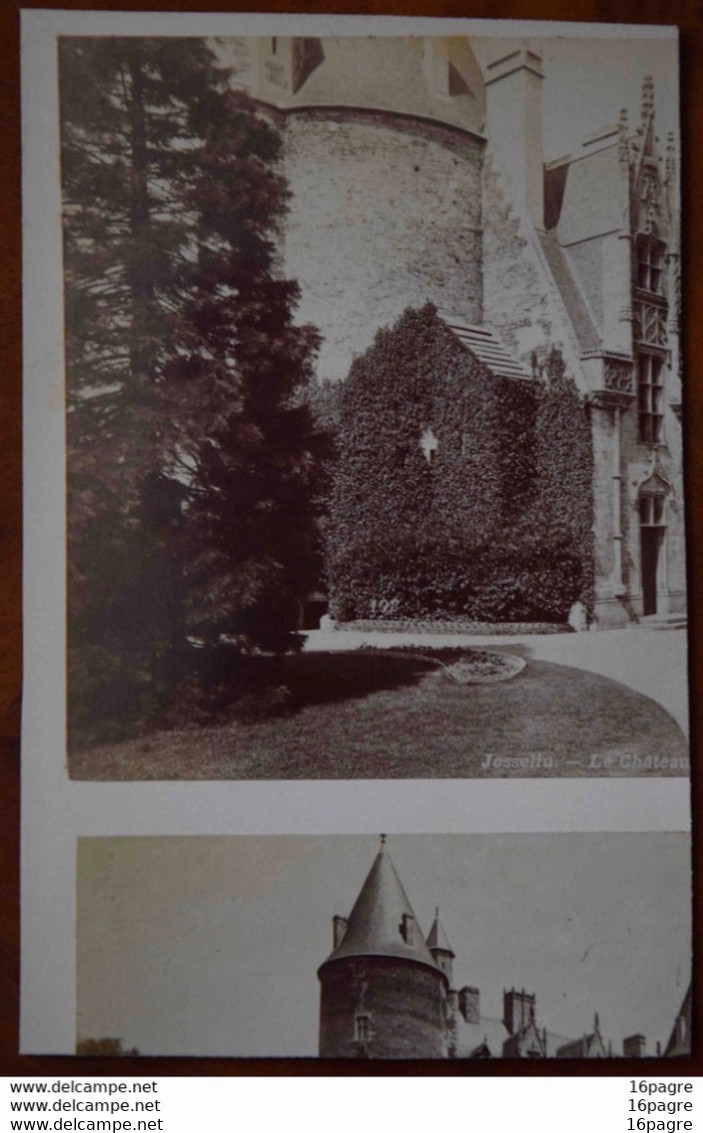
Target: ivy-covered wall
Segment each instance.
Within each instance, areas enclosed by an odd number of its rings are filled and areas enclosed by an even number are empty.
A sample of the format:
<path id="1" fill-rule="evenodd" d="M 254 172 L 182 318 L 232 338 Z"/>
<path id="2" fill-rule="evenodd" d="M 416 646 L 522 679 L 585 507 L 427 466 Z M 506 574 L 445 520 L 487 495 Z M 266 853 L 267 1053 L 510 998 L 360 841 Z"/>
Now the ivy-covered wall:
<path id="1" fill-rule="evenodd" d="M 483 620 L 564 620 L 575 599 L 590 600 L 592 563 L 590 432 L 581 401 L 556 355 L 536 369 L 536 380 L 497 378 L 463 347 L 430 304 L 418 310 L 408 309 L 392 328 L 379 331 L 372 347 L 354 362 L 339 394 L 336 468 L 332 479 L 328 536 L 327 572 L 332 614 L 341 621 L 363 618 L 467 617 Z M 560 479 L 569 485 L 561 496 Z"/>

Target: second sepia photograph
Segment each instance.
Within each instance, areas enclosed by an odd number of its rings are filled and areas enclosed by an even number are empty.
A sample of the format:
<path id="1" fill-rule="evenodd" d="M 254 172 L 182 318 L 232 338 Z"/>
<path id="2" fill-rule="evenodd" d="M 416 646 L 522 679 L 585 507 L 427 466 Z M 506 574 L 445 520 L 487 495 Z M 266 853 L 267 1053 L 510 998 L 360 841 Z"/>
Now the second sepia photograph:
<path id="1" fill-rule="evenodd" d="M 77 986 L 76 1053 L 102 1055 L 179 1055 L 345 1059 L 566 1059 L 674 1057 L 691 1054 L 691 920 L 690 841 L 684 833 L 338 836 L 100 837 L 79 839 L 77 870 Z"/>

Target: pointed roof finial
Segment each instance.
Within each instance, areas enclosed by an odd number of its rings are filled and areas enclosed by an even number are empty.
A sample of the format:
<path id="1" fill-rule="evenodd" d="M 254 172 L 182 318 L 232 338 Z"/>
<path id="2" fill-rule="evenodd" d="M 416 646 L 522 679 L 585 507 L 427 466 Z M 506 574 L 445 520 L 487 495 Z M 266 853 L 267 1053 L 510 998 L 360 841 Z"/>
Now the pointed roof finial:
<path id="1" fill-rule="evenodd" d="M 618 147 L 619 159 L 622 164 L 627 166 L 629 159 L 629 154 L 628 137 L 629 129 L 627 109 L 623 108 L 620 112 L 619 123 L 619 140 Z"/>
<path id="2" fill-rule="evenodd" d="M 654 118 L 654 83 L 652 75 L 648 75 L 643 79 L 642 94 L 642 111 L 643 117 L 650 115 Z"/>
<path id="3" fill-rule="evenodd" d="M 673 131 L 669 131 L 667 136 L 666 155 L 666 162 L 665 167 L 667 180 L 673 181 L 676 174 L 676 155 L 675 136 Z"/>

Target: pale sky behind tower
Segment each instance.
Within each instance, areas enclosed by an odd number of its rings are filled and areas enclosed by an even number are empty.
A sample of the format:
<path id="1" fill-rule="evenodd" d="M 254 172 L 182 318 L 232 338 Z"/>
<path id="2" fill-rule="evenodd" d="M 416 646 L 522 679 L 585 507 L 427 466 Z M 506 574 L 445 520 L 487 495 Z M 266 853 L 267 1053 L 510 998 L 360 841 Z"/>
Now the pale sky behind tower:
<path id="1" fill-rule="evenodd" d="M 78 862 L 78 1034 L 85 1038 L 117 1037 L 146 1055 L 316 1056 L 319 994 L 317 970 L 332 949 L 331 917 L 349 913 L 378 850 L 378 839 L 370 836 L 250 837 L 138 837 L 81 839 Z M 686 834 L 391 835 L 387 846 L 423 931 L 428 933 L 436 904 L 455 955 L 454 986 L 473 985 L 481 990 L 483 1015 L 500 1018 L 503 990 L 514 986 L 536 993 L 538 1024 L 573 1039 L 590 1029 L 597 1010 L 603 1035 L 620 1054 L 623 1036 L 643 1032 L 653 1054 L 657 1040 L 665 1044 L 687 987 L 690 970 L 690 880 Z"/>
<path id="2" fill-rule="evenodd" d="M 550 161 L 567 154 L 577 153 L 585 139 L 598 130 L 618 122 L 621 109 L 627 109 L 630 131 L 633 135 L 640 120 L 642 86 L 645 77 L 650 75 L 654 79 L 656 131 L 663 155 L 669 130 L 679 133 L 678 42 L 671 38 L 603 39 L 556 36 L 523 40 L 525 44 L 542 55 L 544 73 L 543 100 L 544 159 Z M 497 38 L 474 38 L 471 43 L 481 69 L 505 51 L 505 40 Z"/>

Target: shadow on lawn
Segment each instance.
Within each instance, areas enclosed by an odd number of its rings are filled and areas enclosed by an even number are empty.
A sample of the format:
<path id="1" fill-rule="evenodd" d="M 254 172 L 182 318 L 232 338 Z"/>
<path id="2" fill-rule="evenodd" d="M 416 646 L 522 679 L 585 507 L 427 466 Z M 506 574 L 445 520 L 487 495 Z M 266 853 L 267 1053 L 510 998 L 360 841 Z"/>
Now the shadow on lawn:
<path id="1" fill-rule="evenodd" d="M 125 698 L 119 682 L 103 690 L 104 696 L 92 705 L 80 702 L 80 689 L 73 687 L 69 705 L 80 705 L 69 726 L 69 752 L 75 752 L 106 743 L 112 743 L 188 726 L 207 727 L 235 720 L 248 724 L 294 715 L 306 708 L 348 701 L 417 684 L 423 676 L 437 668 L 433 660 L 415 656 L 390 656 L 383 652 L 366 651 L 300 654 L 280 656 L 243 656 L 227 645 L 190 653 L 181 669 L 181 679 L 162 699 L 156 710 L 139 711 L 138 706 L 131 712 L 117 710 Z M 148 687 L 143 699 L 148 706 Z"/>
<path id="2" fill-rule="evenodd" d="M 429 657 L 425 660 L 416 655 L 401 657 L 380 652 L 356 651 L 357 652 L 311 653 L 285 658 L 285 681 L 292 695 L 294 708 L 298 710 L 313 705 L 320 705 L 361 698 L 383 691 L 394 691 L 417 683 L 425 675 L 436 670 L 437 666 Z"/>
<path id="3" fill-rule="evenodd" d="M 286 710 L 245 717 L 240 704 L 253 690 L 222 706 L 214 718 L 196 719 L 182 702 L 181 723 L 145 728 L 126 742 L 108 742 L 74 753 L 69 766 L 72 779 L 281 779 L 456 778 L 665 774 L 680 775 L 688 771 L 688 748 L 678 723 L 657 703 L 606 676 L 536 659 L 512 680 L 464 686 L 439 677 L 434 656 L 369 652 L 308 653 L 277 660 L 276 666 L 255 665 L 247 672 L 257 689 L 277 693 L 286 685 Z M 245 673 L 228 671 L 230 683 Z M 509 646 L 495 653 L 524 652 Z"/>

